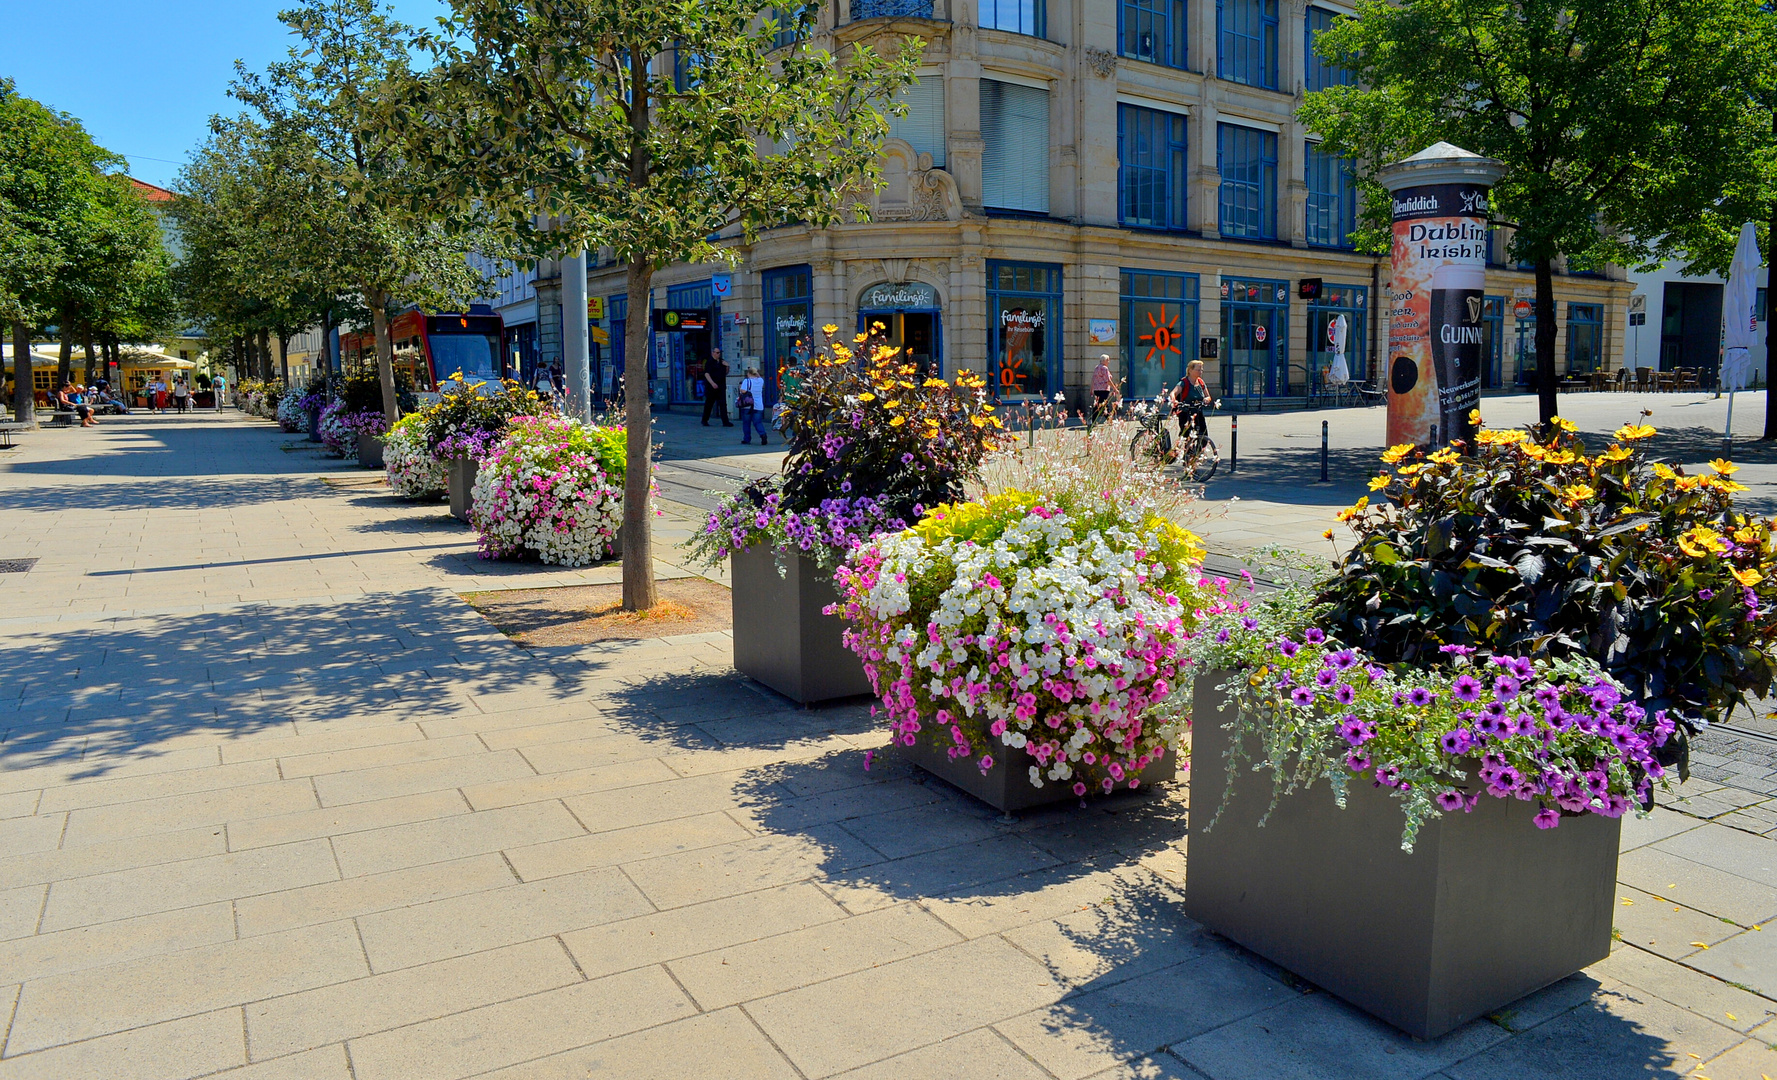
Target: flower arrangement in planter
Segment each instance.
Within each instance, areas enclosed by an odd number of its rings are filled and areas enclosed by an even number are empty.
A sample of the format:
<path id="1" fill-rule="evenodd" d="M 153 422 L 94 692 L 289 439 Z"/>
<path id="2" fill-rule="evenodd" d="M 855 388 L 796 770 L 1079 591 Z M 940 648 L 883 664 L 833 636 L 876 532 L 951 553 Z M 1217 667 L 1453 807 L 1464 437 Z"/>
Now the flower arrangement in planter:
<path id="1" fill-rule="evenodd" d="M 548 564 L 583 566 L 608 557 L 623 519 L 626 431 L 619 427 L 589 427 L 571 419 L 520 417 L 511 422 L 504 437 L 482 461 L 474 485 L 472 520 L 480 535 L 481 554 L 485 559 L 533 556 Z"/>
<path id="2" fill-rule="evenodd" d="M 736 625 L 748 626 L 748 633 L 735 636 L 735 667 L 800 703 L 866 694 L 871 688 L 856 657 L 843 645 L 844 622 L 827 610 L 838 600 L 830 575 L 852 548 L 884 532 L 903 529 L 932 506 L 964 498 L 964 484 L 995 444 L 1000 425 L 981 376 L 965 371 L 950 380 L 920 375 L 915 364 L 882 338 L 880 325 L 844 344 L 827 325 L 823 344 L 788 390 L 777 420 L 789 447 L 781 472 L 726 495 L 691 546 L 694 556 L 710 563 L 731 558 Z"/>
<path id="3" fill-rule="evenodd" d="M 1128 458 L 1115 434 L 1099 432 L 1080 443 L 1049 438 L 1040 450 L 999 455 L 984 468 L 985 484 L 976 500 L 933 508 L 914 528 L 884 536 L 852 552 L 838 574 L 850 647 L 860 656 L 899 742 L 969 762 L 985 776 L 1003 760 L 1019 762 L 1017 788 L 990 793 L 1001 809 L 1141 785 L 1142 779 L 1171 777 L 1188 717 L 1179 692 L 1186 683 L 1186 647 L 1201 610 L 1219 607 L 1222 593 L 1198 571 L 1205 551 L 1197 539 L 1170 519 L 1189 499 L 1175 481 Z"/>
<path id="4" fill-rule="evenodd" d="M 442 389 L 439 401 L 427 411 L 426 434 L 428 446 L 434 457 L 443 463 L 464 458 L 479 461 L 491 454 L 514 418 L 547 416 L 550 407 L 542 397 L 515 381 L 508 380 L 497 383 L 467 380 L 457 371 Z"/>
<path id="5" fill-rule="evenodd" d="M 285 392 L 278 401 L 275 414 L 281 430 L 287 433 L 300 433 L 306 431 L 308 426 L 308 415 L 305 409 L 306 391 L 293 387 Z"/>
<path id="6" fill-rule="evenodd" d="M 360 435 L 379 436 L 388 430 L 386 417 L 380 408 L 354 411 L 346 401 L 342 399 L 330 403 L 322 412 L 319 424 L 321 440 L 328 450 L 339 457 L 354 461 L 359 455 L 359 439 Z"/>
<path id="7" fill-rule="evenodd" d="M 248 414 L 275 421 L 279 419 L 278 410 L 285 396 L 285 389 L 281 381 L 243 380 L 238 392 L 239 407 Z"/>
<path id="8" fill-rule="evenodd" d="M 1206 823 L 1194 827 L 1187 911 L 1193 918 L 1419 1037 L 1432 1038 L 1608 955 L 1620 818 L 1684 766 L 1686 730 L 1769 684 L 1773 649 L 1771 524 L 1733 511 L 1733 465 L 1719 461 L 1700 477 L 1648 458 L 1652 427 L 1626 424 L 1603 451 L 1591 453 L 1568 422 L 1556 421 L 1546 432 L 1480 430 L 1472 447 L 1391 449 L 1371 486 L 1386 502 L 1363 501 L 1338 515 L 1357 529 L 1357 542 L 1330 573 L 1241 601 L 1212 619 L 1192 648 L 1197 664 L 1194 740 Z M 1338 813 L 1310 789 L 1326 780 Z"/>
<path id="9" fill-rule="evenodd" d="M 396 494 L 408 499 L 419 501 L 436 501 L 446 494 L 446 466 L 433 456 L 426 440 L 426 427 L 429 421 L 428 410 L 423 409 L 403 416 L 390 430 L 384 441 L 384 464 L 389 484 Z"/>

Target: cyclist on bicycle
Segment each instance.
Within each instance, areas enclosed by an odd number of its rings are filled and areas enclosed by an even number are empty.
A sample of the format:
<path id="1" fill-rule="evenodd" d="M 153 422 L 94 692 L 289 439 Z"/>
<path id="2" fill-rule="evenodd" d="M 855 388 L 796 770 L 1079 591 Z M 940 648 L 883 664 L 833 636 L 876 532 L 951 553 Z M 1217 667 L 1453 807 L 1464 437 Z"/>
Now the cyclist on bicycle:
<path id="1" fill-rule="evenodd" d="M 1188 430 L 1187 425 L 1194 429 L 1200 438 L 1208 439 L 1209 435 L 1204 410 L 1213 407 L 1215 403 L 1203 377 L 1203 361 L 1194 359 L 1187 366 L 1185 374 L 1171 394 L 1171 402 L 1174 414 L 1178 420 L 1181 439 L 1186 437 Z"/>

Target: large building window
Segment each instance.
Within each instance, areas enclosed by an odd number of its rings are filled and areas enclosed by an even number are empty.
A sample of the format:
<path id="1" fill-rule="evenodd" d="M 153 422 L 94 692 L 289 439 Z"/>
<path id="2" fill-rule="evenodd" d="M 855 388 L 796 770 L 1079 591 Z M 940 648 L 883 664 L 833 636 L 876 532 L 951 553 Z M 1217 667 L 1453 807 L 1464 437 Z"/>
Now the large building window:
<path id="1" fill-rule="evenodd" d="M 1045 0 L 978 0 L 978 23 L 981 28 L 1002 30 L 1039 37 L 1046 36 Z"/>
<path id="2" fill-rule="evenodd" d="M 988 261 L 988 301 L 991 377 L 995 393 L 1002 399 L 1043 398 L 1061 389 L 1060 325 L 1062 310 L 1062 271 L 1059 265 Z"/>
<path id="3" fill-rule="evenodd" d="M 1356 226 L 1356 188 L 1345 160 L 1337 155 L 1320 151 L 1318 143 L 1310 141 L 1306 147 L 1306 180 L 1308 192 L 1306 207 L 1307 242 L 1312 246 L 1339 248 L 1354 247 L 1350 237 Z"/>
<path id="4" fill-rule="evenodd" d="M 1277 137 L 1275 133 L 1229 124 L 1218 124 L 1218 169 L 1220 177 L 1219 221 L 1221 234 L 1226 237 L 1260 240 L 1276 240 Z"/>
<path id="5" fill-rule="evenodd" d="M 907 116 L 901 117 L 888 116 L 889 135 L 903 139 L 911 145 L 916 153 L 930 153 L 935 166 L 942 167 L 945 163 L 945 103 L 944 76 L 933 72 L 901 90 L 896 99 L 908 106 Z"/>
<path id="6" fill-rule="evenodd" d="M 934 13 L 933 0 L 850 0 L 850 18 L 854 21 L 871 18 L 886 17 L 908 17 L 930 19 Z"/>
<path id="7" fill-rule="evenodd" d="M 773 48 L 779 48 L 790 46 L 804 36 L 804 28 L 801 23 L 802 14 L 812 6 L 811 4 L 782 4 L 769 9 L 769 17 L 776 23 L 773 38 Z"/>
<path id="8" fill-rule="evenodd" d="M 983 144 L 982 170 L 983 202 L 987 208 L 1046 214 L 1049 208 L 1049 91 L 1041 89 L 986 78 L 980 79 L 980 119 Z"/>
<path id="9" fill-rule="evenodd" d="M 1346 68 L 1329 63 L 1319 56 L 1316 50 L 1316 43 L 1319 35 L 1331 27 L 1334 20 L 1342 16 L 1320 8 L 1308 7 L 1306 15 L 1305 87 L 1309 91 L 1319 91 L 1330 87 L 1355 84 L 1355 75 Z"/>
<path id="10" fill-rule="evenodd" d="M 1119 10 L 1119 29 L 1120 55 L 1181 69 L 1187 68 L 1186 0 L 1122 0 Z"/>
<path id="11" fill-rule="evenodd" d="M 1223 79 L 1268 89 L 1278 89 L 1278 0 L 1217 0 L 1218 34 L 1218 76 Z"/>
<path id="12" fill-rule="evenodd" d="M 1120 222 L 1125 226 L 1161 229 L 1184 229 L 1187 225 L 1186 119 L 1183 115 L 1125 104 L 1119 105 L 1119 182 Z"/>
<path id="13" fill-rule="evenodd" d="M 1184 365 L 1196 355 L 1199 321 L 1199 278 L 1194 274 L 1123 270 L 1121 274 L 1122 363 L 1120 372 L 1126 397 L 1155 398 L 1171 389 L 1182 378 Z"/>
<path id="14" fill-rule="evenodd" d="M 1568 375 L 1590 374 L 1602 365 L 1602 323 L 1603 309 L 1601 305 L 1568 303 L 1567 347 L 1566 354 Z"/>
<path id="15" fill-rule="evenodd" d="M 812 336 L 812 272 L 808 265 L 767 269 L 762 275 L 764 342 L 766 370 L 767 404 L 775 404 L 783 390 L 793 386 L 800 377 L 799 370 L 810 356 Z"/>

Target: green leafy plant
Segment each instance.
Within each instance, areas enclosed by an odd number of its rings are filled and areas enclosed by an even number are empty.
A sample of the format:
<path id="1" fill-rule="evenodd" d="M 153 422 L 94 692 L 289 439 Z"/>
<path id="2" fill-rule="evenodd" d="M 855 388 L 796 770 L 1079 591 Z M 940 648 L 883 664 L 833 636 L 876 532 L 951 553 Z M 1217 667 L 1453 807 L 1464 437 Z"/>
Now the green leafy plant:
<path id="1" fill-rule="evenodd" d="M 1733 510 L 1735 465 L 1718 460 L 1701 476 L 1650 459 L 1644 447 L 1654 428 L 1626 424 L 1606 450 L 1590 455 L 1569 422 L 1557 419 L 1547 435 L 1482 429 L 1471 451 L 1392 448 L 1382 460 L 1398 468 L 1371 481 L 1386 500 L 1372 506 L 1367 498 L 1339 515 L 1357 530 L 1358 540 L 1320 591 L 1328 631 L 1388 664 L 1438 665 L 1448 644 L 1540 660 L 1589 657 L 1648 710 L 1665 709 L 1687 720 L 1718 719 L 1749 695 L 1764 695 L 1772 685 L 1777 627 L 1777 560 L 1772 551 L 1772 523 Z M 1683 734 L 1668 759 L 1683 759 Z"/>
<path id="2" fill-rule="evenodd" d="M 458 371 L 446 385 L 438 402 L 427 410 L 426 439 L 433 455 L 442 461 L 460 457 L 483 458 L 490 453 L 513 419 L 522 416 L 547 416 L 550 411 L 549 404 L 535 392 L 512 380 L 493 383 L 466 380 Z"/>

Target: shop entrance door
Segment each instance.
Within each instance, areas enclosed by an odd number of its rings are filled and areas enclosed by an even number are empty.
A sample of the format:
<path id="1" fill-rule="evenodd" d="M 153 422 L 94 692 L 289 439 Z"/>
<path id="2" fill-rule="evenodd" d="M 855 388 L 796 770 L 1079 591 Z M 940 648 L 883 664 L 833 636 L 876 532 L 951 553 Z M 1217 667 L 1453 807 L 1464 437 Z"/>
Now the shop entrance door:
<path id="1" fill-rule="evenodd" d="M 904 351 L 904 355 L 915 363 L 920 377 L 933 376 L 942 378 L 941 315 L 937 310 L 866 310 L 859 311 L 858 332 L 867 332 L 874 324 L 882 323 L 888 343 Z"/>
<path id="2" fill-rule="evenodd" d="M 1223 325 L 1227 354 L 1224 370 L 1224 393 L 1237 396 L 1278 396 L 1291 394 L 1291 382 L 1287 364 L 1288 288 L 1284 282 L 1235 280 L 1223 282 Z"/>

